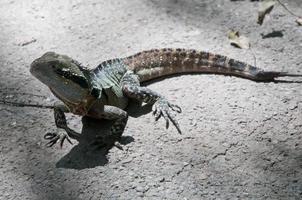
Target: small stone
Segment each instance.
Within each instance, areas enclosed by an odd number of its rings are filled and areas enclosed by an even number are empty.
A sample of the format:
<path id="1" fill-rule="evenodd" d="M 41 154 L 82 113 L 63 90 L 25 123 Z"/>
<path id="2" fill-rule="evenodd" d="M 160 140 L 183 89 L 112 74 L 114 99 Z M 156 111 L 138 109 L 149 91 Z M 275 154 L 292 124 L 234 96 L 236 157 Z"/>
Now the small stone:
<path id="1" fill-rule="evenodd" d="M 210 194 L 213 195 L 217 192 L 214 191 L 210 191 Z"/>
<path id="2" fill-rule="evenodd" d="M 11 95 L 7 95 L 7 96 L 4 97 L 6 98 L 13 98 L 15 96 Z"/>
<path id="3" fill-rule="evenodd" d="M 165 178 L 164 177 L 160 177 L 158 180 L 158 182 L 164 182 L 165 180 Z"/>
<path id="4" fill-rule="evenodd" d="M 208 178 L 208 175 L 207 175 L 203 173 L 204 174 L 201 174 L 199 175 L 199 179 L 204 180 Z"/>
<path id="5" fill-rule="evenodd" d="M 127 158 L 121 161 L 121 164 L 125 164 L 129 163 L 134 159 L 131 157 L 129 158 Z"/>
<path id="6" fill-rule="evenodd" d="M 18 44 L 20 46 L 24 46 L 28 45 L 37 41 L 35 38 L 32 38 L 32 39 L 22 42 Z"/>
<path id="7" fill-rule="evenodd" d="M 139 192 L 144 192 L 144 188 L 140 186 L 138 186 L 137 188 L 136 186 L 136 191 Z"/>
<path id="8" fill-rule="evenodd" d="M 295 104 L 291 104 L 289 107 L 290 110 L 293 110 L 297 108 L 298 106 Z"/>
<path id="9" fill-rule="evenodd" d="M 191 124 L 193 127 L 197 126 L 197 121 L 196 120 L 192 120 L 191 123 Z"/>

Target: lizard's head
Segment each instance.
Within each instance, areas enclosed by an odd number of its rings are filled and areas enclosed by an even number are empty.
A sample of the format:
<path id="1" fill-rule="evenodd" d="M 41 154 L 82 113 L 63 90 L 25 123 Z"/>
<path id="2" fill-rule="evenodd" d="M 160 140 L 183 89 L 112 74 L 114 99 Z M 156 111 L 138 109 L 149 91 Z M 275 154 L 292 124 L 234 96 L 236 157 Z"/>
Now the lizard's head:
<path id="1" fill-rule="evenodd" d="M 66 103 L 71 103 L 75 104 L 83 100 L 87 95 L 89 91 L 88 73 L 89 73 L 87 69 L 82 68 L 78 62 L 67 56 L 54 53 L 55 52 L 47 52 L 39 58 L 33 61 L 30 67 L 30 73 L 46 85 L 51 89 L 53 93 Z"/>

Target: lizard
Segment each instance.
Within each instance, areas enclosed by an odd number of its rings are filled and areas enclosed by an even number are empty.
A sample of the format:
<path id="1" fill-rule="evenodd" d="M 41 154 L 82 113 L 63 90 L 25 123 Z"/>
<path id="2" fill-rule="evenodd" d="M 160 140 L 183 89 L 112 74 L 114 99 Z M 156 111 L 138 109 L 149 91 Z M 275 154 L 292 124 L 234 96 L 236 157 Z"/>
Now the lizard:
<path id="1" fill-rule="evenodd" d="M 250 64 L 221 55 L 208 52 L 191 49 L 174 48 L 162 48 L 143 51 L 127 57 L 107 60 L 102 62 L 94 69 L 90 69 L 68 56 L 55 53 L 56 52 L 47 52 L 32 62 L 30 66 L 30 72 L 34 76 L 51 89 L 49 90 L 62 102 L 54 106 L 54 116 L 56 128 L 66 130 L 61 133 L 57 132 L 45 134 L 44 138 L 48 140 L 47 146 L 52 146 L 59 142 L 61 147 L 65 140 L 71 143 L 70 138 L 79 140 L 81 134 L 68 127 L 65 114 L 70 112 L 76 115 L 85 116 L 100 119 L 114 120 L 108 136 L 104 138 L 98 139 L 97 143 L 102 147 L 106 145 L 113 145 L 122 148 L 119 144 L 121 136 L 124 131 L 128 119 L 128 115 L 125 109 L 130 99 L 134 99 L 144 103 L 152 105 L 152 109 L 156 122 L 159 118 L 163 118 L 166 122 L 166 129 L 171 122 L 181 134 L 181 130 L 175 115 L 183 110 L 177 105 L 172 103 L 164 96 L 144 86 L 141 86 L 142 83 L 170 75 L 192 73 L 218 74 L 235 76 L 258 82 L 274 82 L 277 78 L 287 76 L 302 76 L 302 75 L 276 71 L 266 71 Z"/>

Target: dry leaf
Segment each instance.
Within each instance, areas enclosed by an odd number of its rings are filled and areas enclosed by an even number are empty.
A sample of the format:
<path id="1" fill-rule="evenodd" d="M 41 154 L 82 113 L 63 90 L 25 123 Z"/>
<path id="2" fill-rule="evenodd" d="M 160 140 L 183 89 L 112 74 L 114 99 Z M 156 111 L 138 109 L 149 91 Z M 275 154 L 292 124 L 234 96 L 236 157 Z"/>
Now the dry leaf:
<path id="1" fill-rule="evenodd" d="M 297 24 L 300 26 L 302 26 L 302 17 L 297 19 L 296 20 Z"/>
<path id="2" fill-rule="evenodd" d="M 265 16 L 271 12 L 276 2 L 275 0 L 265 0 L 261 2 L 260 3 L 258 13 L 258 19 L 257 23 L 261 25 L 263 24 L 263 19 L 264 21 Z"/>
<path id="3" fill-rule="evenodd" d="M 247 37 L 243 36 L 240 35 L 238 31 L 230 31 L 228 35 L 228 37 L 230 41 L 231 45 L 232 45 L 239 48 L 245 49 L 249 49 L 250 45 L 249 39 Z"/>

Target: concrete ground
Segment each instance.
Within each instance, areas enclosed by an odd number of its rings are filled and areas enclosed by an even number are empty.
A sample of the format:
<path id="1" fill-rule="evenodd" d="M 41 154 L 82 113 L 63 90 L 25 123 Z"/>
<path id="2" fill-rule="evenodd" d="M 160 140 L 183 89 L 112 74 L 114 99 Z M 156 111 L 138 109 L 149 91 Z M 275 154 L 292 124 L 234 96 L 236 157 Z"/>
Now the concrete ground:
<path id="1" fill-rule="evenodd" d="M 147 113 L 148 109 L 141 111 L 134 104 L 130 109 L 130 118 L 124 133 L 124 152 L 113 147 L 107 154 L 104 150 L 92 151 L 86 144 L 97 134 L 106 134 L 111 123 L 94 121 L 83 118 L 83 127 L 79 117 L 69 115 L 70 125 L 83 134 L 83 141 L 79 143 L 74 140 L 74 145 L 65 145 L 61 150 L 58 145 L 47 149 L 43 136 L 46 132 L 55 130 L 52 110 L 14 107 L 0 104 L 0 199 L 45 199 L 177 199 L 302 199 L 302 83 L 257 83 L 239 78 L 213 75 L 185 75 L 154 83 L 150 87 L 182 107 L 184 113 L 177 115 L 184 134 L 180 136 L 173 126 L 166 131 L 164 121 L 154 122 L 152 114 Z M 95 66 L 103 60 L 116 57 L 123 57 L 146 49 L 170 47 L 192 48 L 221 54 L 254 64 L 253 56 L 250 51 L 237 49 L 229 45 L 227 34 L 228 30 L 235 29 L 250 38 L 253 50 L 257 58 L 257 65 L 267 70 L 276 70 L 302 73 L 302 27 L 297 26 L 294 18 L 278 5 L 261 27 L 256 23 L 257 13 L 257 2 L 220 0 L 213 1 L 183 0 L 139 0 L 125 1 L 121 0 L 107 1 L 101 0 L 71 1 L 4 0 L 0 1 L 0 77 L 1 99 L 19 102 L 37 103 L 50 105 L 56 100 L 46 87 L 29 74 L 29 64 L 48 50 L 68 55 L 91 67 Z M 282 0 L 293 12 L 302 13 L 301 0 Z"/>

